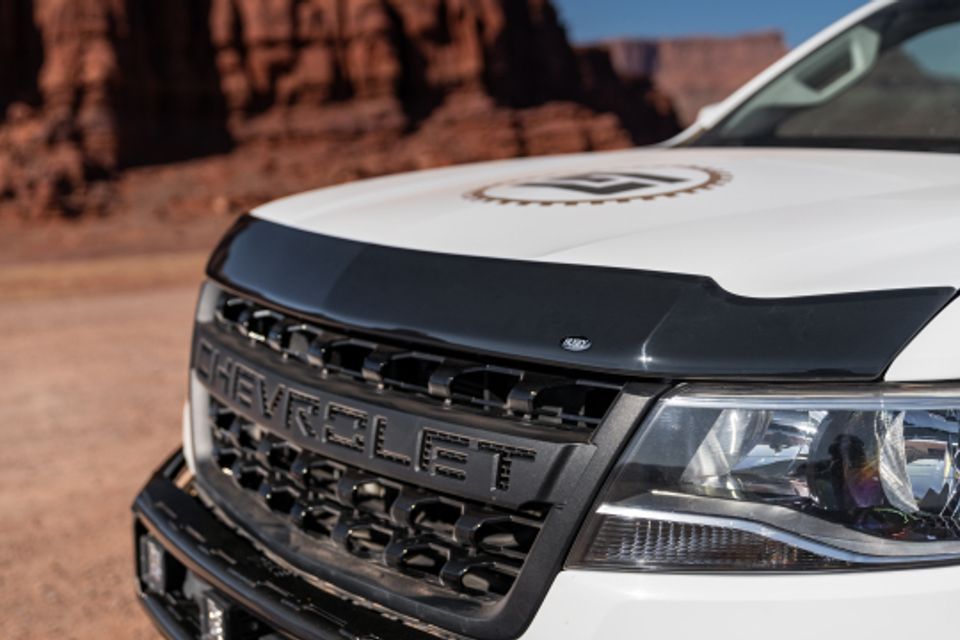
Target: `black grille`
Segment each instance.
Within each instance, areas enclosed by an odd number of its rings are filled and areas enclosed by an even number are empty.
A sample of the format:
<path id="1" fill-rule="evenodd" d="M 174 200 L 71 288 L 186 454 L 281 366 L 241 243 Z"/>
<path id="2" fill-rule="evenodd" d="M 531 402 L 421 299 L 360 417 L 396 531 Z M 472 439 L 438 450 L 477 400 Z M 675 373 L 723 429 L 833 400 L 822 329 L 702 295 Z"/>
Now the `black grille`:
<path id="1" fill-rule="evenodd" d="M 509 592 L 546 518 L 546 508 L 531 508 L 521 511 L 498 509 L 429 491 L 372 474 L 303 449 L 240 416 L 213 398 L 210 405 L 210 425 L 214 446 L 213 458 L 220 469 L 262 506 L 316 539 L 321 544 L 331 545 L 363 561 L 377 563 L 398 572 L 429 581 L 442 589 L 477 597 L 496 599 Z"/>
<path id="2" fill-rule="evenodd" d="M 499 417 L 575 430 L 592 430 L 602 421 L 621 390 L 622 384 L 585 379 L 420 351 L 336 332 L 257 304 L 247 299 L 224 294 L 219 300 L 215 317 L 220 328 L 240 335 L 275 352 L 308 364 L 322 374 L 340 376 L 384 390 L 403 393 L 465 410 L 481 412 Z"/>

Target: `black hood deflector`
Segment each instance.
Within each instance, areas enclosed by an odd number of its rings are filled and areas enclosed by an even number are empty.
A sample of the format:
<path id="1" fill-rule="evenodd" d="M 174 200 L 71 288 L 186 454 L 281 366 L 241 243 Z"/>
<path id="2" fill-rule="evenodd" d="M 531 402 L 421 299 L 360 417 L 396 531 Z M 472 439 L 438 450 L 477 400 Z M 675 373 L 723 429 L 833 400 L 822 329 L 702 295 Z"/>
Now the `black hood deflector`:
<path id="1" fill-rule="evenodd" d="M 702 379 L 867 380 L 879 379 L 898 353 L 954 296 L 954 288 L 926 288 L 777 299 L 756 299 L 732 295 L 708 277 L 611 268 L 450 255 L 372 245 L 306 232 L 246 215 L 239 220 L 217 248 L 208 266 L 208 275 L 228 288 L 341 329 L 461 353 L 477 353 L 570 368 L 641 377 Z M 575 354 L 560 347 L 566 337 L 587 337 L 593 347 Z"/>

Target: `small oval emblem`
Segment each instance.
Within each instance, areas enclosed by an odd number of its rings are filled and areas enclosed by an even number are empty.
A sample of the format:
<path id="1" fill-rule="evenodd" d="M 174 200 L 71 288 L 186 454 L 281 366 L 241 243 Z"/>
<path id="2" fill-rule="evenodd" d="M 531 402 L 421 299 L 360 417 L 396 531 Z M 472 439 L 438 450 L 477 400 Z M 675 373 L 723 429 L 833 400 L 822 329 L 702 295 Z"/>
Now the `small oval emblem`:
<path id="1" fill-rule="evenodd" d="M 565 337 L 561 343 L 561 347 L 565 350 L 572 352 L 582 352 L 592 348 L 592 341 L 586 337 L 578 336 Z"/>

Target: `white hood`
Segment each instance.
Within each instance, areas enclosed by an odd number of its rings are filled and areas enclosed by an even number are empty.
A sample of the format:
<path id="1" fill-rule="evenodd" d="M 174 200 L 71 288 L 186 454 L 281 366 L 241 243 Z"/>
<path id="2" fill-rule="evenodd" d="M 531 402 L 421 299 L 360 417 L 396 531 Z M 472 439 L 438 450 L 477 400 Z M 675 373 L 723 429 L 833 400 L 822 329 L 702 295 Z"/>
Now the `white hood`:
<path id="1" fill-rule="evenodd" d="M 729 150 L 687 148 L 635 150 L 499 162 L 376 179 L 293 196 L 258 208 L 253 215 L 306 231 L 375 244 L 437 252 L 536 261 L 618 267 L 708 276 L 731 293 L 756 297 L 783 297 L 887 289 L 960 285 L 960 155 L 864 151 L 743 149 Z M 621 187 L 625 176 L 637 176 L 637 190 Z"/>

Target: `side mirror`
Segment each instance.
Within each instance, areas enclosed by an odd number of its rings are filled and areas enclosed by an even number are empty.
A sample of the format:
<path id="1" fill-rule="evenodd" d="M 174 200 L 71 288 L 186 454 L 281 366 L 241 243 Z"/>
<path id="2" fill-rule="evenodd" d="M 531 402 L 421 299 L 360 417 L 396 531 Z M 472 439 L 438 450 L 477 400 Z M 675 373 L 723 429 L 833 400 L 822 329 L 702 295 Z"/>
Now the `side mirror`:
<path id="1" fill-rule="evenodd" d="M 735 130 L 741 135 L 748 133 L 742 126 L 752 121 L 752 126 L 762 126 L 765 118 L 755 120 L 751 117 L 770 109 L 797 109 L 824 104 L 857 82 L 873 68 L 880 54 L 881 35 L 861 24 L 825 45 L 776 79 L 751 98 L 747 107 L 738 110 L 730 124 L 730 129 Z"/>

